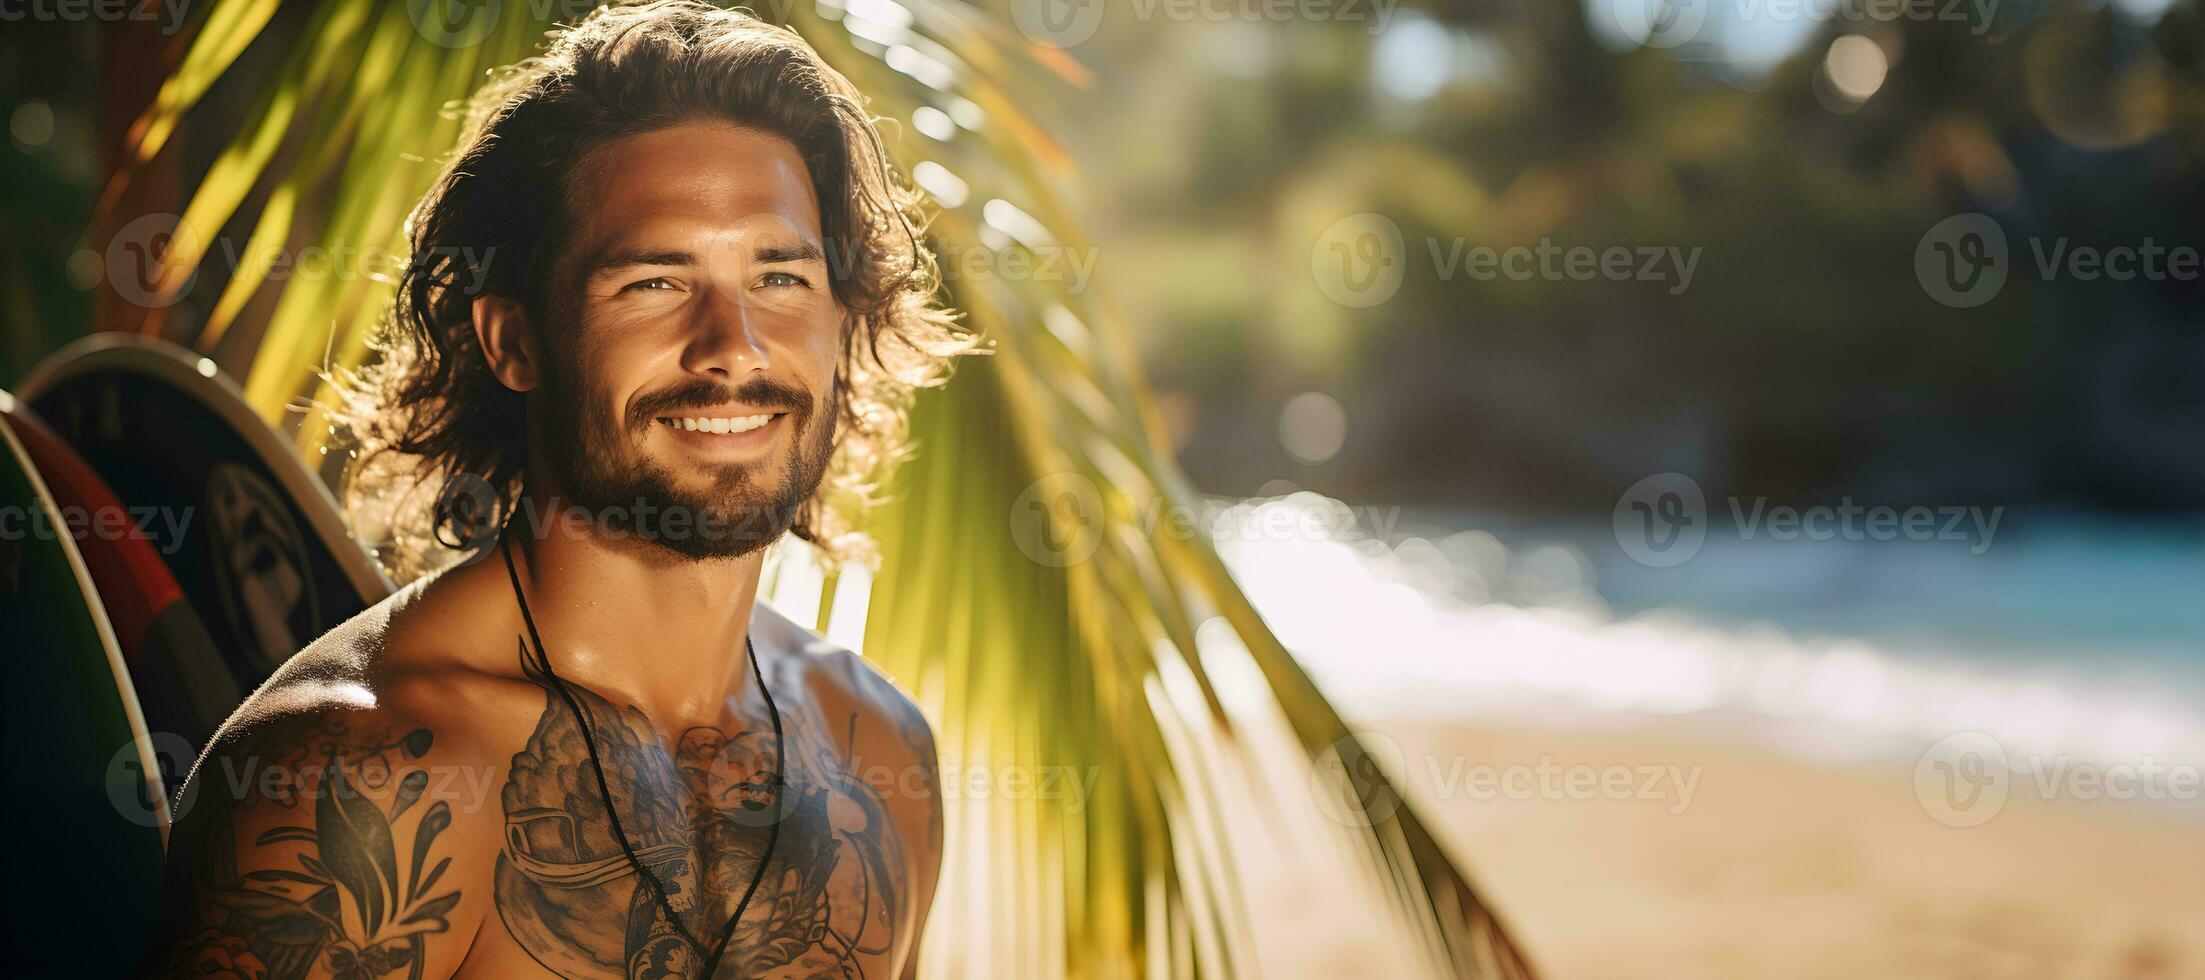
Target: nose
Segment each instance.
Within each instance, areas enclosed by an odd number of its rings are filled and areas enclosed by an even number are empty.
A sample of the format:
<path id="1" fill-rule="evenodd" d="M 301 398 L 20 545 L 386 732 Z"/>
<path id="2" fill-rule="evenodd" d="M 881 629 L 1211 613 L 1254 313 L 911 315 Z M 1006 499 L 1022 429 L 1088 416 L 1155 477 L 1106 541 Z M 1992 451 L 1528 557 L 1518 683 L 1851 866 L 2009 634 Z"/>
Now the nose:
<path id="1" fill-rule="evenodd" d="M 737 380 L 750 373 L 762 373 L 768 368 L 768 355 L 751 325 L 751 313 L 739 294 L 715 288 L 707 301 L 699 306 L 682 354 L 682 367 L 694 374 L 714 376 L 727 380 Z"/>

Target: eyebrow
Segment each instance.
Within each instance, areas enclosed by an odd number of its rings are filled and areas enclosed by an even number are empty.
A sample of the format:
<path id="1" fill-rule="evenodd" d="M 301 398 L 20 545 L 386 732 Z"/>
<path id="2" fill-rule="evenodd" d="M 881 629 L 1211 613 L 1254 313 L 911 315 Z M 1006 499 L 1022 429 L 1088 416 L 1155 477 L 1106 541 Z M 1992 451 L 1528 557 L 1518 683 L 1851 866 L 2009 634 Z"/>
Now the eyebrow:
<path id="1" fill-rule="evenodd" d="M 685 266 L 697 264 L 697 258 L 694 253 L 680 250 L 631 249 L 607 253 L 598 258 L 591 266 L 591 275 L 638 265 Z"/>
<path id="2" fill-rule="evenodd" d="M 592 277 L 632 266 L 692 266 L 700 264 L 696 253 L 678 249 L 645 249 L 622 250 L 608 253 L 593 263 L 588 274 Z M 776 264 L 823 260 L 824 254 L 819 244 L 808 239 L 792 245 L 761 245 L 753 252 L 752 261 L 765 264 Z"/>
<path id="3" fill-rule="evenodd" d="M 761 263 L 786 263 L 808 261 L 816 261 L 824 258 L 820 245 L 806 238 L 794 245 L 763 245 L 754 251 L 752 260 Z"/>

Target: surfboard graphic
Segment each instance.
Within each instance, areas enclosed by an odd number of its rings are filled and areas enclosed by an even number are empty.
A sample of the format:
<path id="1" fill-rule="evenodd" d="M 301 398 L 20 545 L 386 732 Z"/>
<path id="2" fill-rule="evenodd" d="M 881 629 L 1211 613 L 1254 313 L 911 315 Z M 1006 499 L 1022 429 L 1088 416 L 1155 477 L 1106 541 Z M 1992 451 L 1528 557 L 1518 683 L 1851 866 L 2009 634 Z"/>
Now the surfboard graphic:
<path id="1" fill-rule="evenodd" d="M 188 516 L 123 505 L 82 459 L 24 405 L 0 405 L 0 418 L 12 428 L 71 530 L 130 671 L 149 731 L 176 735 L 196 751 L 241 701 L 242 694 L 162 557 L 163 540 L 179 537 L 189 529 Z M 182 771 L 163 773 L 169 795 L 181 789 Z"/>
<path id="2" fill-rule="evenodd" d="M 6 831 L 14 845 L 10 877 L 34 890 L 10 912 L 11 974 L 126 976 L 135 971 L 158 914 L 168 808 L 162 797 L 161 761 L 141 715 L 129 672 L 86 567 L 52 497 L 10 425 L 0 426 L 0 585 L 0 651 L 6 651 L 6 739 L 0 753 L 19 788 L 6 812 Z M 100 942 L 54 942 L 54 937 L 83 936 L 87 914 L 98 916 Z M 0 407 L 12 407 L 13 397 L 0 391 Z M 169 758 L 170 768 L 190 761 Z"/>
<path id="3" fill-rule="evenodd" d="M 292 654 L 322 633 L 389 594 L 391 585 L 349 535 L 333 498 L 271 429 L 246 406 L 236 386 L 217 372 L 212 362 L 173 344 L 136 335 L 107 333 L 77 341 L 43 361 L 24 382 L 22 398 L 85 460 L 125 506 L 190 517 L 175 541 L 157 541 L 178 586 L 197 611 L 237 691 L 250 691 Z"/>

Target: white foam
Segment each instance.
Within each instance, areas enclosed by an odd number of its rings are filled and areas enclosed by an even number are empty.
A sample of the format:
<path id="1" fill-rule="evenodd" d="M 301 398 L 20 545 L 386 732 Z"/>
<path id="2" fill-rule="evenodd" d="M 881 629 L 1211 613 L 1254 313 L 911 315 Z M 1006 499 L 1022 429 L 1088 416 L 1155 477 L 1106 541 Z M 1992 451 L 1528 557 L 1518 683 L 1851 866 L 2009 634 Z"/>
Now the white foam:
<path id="1" fill-rule="evenodd" d="M 1439 551 L 1473 555 L 1475 567 L 1457 567 L 1458 580 L 1486 581 L 1511 562 L 1479 531 L 1476 549 L 1437 549 L 1414 537 L 1390 545 L 1353 534 L 1269 534 L 1263 527 L 1337 527 L 1343 503 L 1305 492 L 1222 509 L 1214 533 L 1225 560 L 1265 619 L 1349 716 L 1363 718 L 1412 716 L 1601 725 L 1690 713 L 1748 723 L 1791 752 L 1844 757 L 1912 756 L 1946 735 L 1969 730 L 1992 734 L 2020 759 L 2070 759 L 2108 764 L 2205 764 L 2205 717 L 2173 687 L 2099 676 L 2074 668 L 1961 662 L 1944 651 L 1845 637 L 1798 637 L 1772 625 L 1725 629 L 1674 611 L 1617 619 L 1594 600 L 1530 607 L 1466 600 L 1442 582 L 1431 557 Z M 1528 564 L 1549 578 L 1569 578 L 1563 563 L 1549 553 Z M 2078 650 L 2072 664 L 2103 662 Z"/>

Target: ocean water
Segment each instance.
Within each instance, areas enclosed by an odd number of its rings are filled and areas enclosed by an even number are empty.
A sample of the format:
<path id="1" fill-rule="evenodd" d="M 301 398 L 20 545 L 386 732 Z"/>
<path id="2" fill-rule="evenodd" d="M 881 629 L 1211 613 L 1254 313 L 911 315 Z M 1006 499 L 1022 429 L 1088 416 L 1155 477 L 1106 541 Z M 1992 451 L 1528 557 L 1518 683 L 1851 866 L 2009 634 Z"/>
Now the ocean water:
<path id="1" fill-rule="evenodd" d="M 1863 533 L 1818 540 L 1720 521 L 1684 560 L 1661 567 L 1632 558 L 1615 521 L 1521 521 L 1498 515 L 1354 506 L 1306 492 L 1263 500 L 1216 501 L 1207 532 L 1265 618 L 1352 720 L 1412 717 L 1486 723 L 1608 726 L 1685 721 L 1715 725 L 1793 753 L 1837 759 L 1915 758 L 1945 737 L 1986 734 L 2024 767 L 2079 761 L 2128 766 L 2205 766 L 2205 519 L 2116 519 L 2048 510 L 2006 512 L 1992 533 L 1962 528 L 1920 540 L 1877 540 Z"/>

